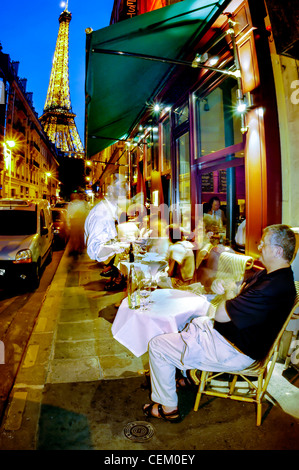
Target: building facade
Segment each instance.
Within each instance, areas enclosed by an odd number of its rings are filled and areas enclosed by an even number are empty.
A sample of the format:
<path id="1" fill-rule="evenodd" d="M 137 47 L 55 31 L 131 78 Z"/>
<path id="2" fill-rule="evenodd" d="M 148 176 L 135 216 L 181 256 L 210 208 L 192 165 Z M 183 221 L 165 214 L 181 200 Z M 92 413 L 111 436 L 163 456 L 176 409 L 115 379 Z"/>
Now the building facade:
<path id="1" fill-rule="evenodd" d="M 295 15 L 283 18 L 284 6 L 277 7 L 278 1 L 235 0 L 223 3 L 223 7 L 203 29 L 195 42 L 190 39 L 188 47 L 180 57 L 182 61 L 173 67 L 155 90 L 148 90 L 151 97 L 124 136 L 122 128 L 114 143 L 97 153 L 93 141 L 101 147 L 106 134 L 94 133 L 91 122 L 87 127 L 91 143 L 88 157 L 93 161 L 92 180 L 94 188 L 104 193 L 115 170 L 125 174 L 128 179 L 131 196 L 141 192 L 152 205 L 179 206 L 183 225 L 193 230 L 197 221 L 195 208 L 209 201 L 212 196 L 218 196 L 227 218 L 226 235 L 229 242 L 234 246 L 236 232 L 240 223 L 246 219 L 246 239 L 244 251 L 258 258 L 258 244 L 264 227 L 274 223 L 286 223 L 294 227 L 299 226 L 298 187 L 296 181 L 298 173 L 298 134 L 295 129 L 299 119 L 298 41 L 299 33 Z M 131 18 L 123 22 L 119 14 L 124 8 L 125 1 L 115 1 L 111 19 L 112 27 L 110 41 L 118 35 L 114 23 L 120 22 L 121 34 L 127 28 L 129 38 L 135 24 L 153 29 L 164 21 L 166 13 L 185 6 L 191 24 L 193 6 L 203 7 L 211 2 L 184 0 L 168 7 L 160 2 L 137 2 L 137 15 L 146 7 L 157 11 L 146 20 Z M 138 59 L 134 49 L 134 60 L 127 53 L 128 65 L 135 72 L 131 76 L 135 95 L 138 88 L 138 74 L 146 73 L 136 60 L 149 59 L 146 44 L 144 37 L 139 33 Z M 120 75 L 126 73 L 120 60 L 125 60 L 123 51 L 114 68 Z M 132 104 L 134 97 L 120 82 L 121 91 Z M 136 47 L 128 38 L 121 51 Z M 280 39 L 286 29 L 289 43 L 281 45 Z M 277 33 L 277 24 L 285 24 L 284 31 Z M 155 56 L 159 55 L 159 44 L 158 40 Z M 102 128 L 107 130 L 109 123 L 105 122 Z M 297 28 L 298 35 L 289 34 Z M 191 62 L 195 67 L 186 67 Z M 240 72 L 231 75 L 230 71 Z M 277 19 L 277 10 L 281 17 Z M 109 138 L 114 138 L 110 131 Z"/>
<path id="2" fill-rule="evenodd" d="M 49 140 L 42 127 L 34 108 L 31 93 L 26 92 L 26 79 L 19 78 L 18 73 L 19 62 L 11 62 L 9 55 L 0 51 L 0 85 L 1 89 L 0 128 L 1 151 L 0 158 L 0 197 L 31 198 L 44 198 L 50 201 L 59 195 L 59 189 L 57 151 L 55 147 Z"/>

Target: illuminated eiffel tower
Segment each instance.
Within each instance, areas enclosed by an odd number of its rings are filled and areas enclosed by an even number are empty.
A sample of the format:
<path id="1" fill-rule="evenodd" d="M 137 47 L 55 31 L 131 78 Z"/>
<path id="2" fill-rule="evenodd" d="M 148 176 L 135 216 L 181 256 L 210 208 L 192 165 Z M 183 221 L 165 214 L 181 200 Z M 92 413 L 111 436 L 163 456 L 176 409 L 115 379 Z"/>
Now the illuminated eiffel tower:
<path id="1" fill-rule="evenodd" d="M 59 16 L 59 28 L 50 78 L 46 101 L 43 113 L 40 120 L 49 138 L 64 155 L 66 157 L 84 158 L 84 150 L 75 122 L 76 114 L 73 114 L 70 97 L 68 60 L 69 26 L 72 16 L 68 9 L 68 3 L 67 1 L 65 9 Z"/>

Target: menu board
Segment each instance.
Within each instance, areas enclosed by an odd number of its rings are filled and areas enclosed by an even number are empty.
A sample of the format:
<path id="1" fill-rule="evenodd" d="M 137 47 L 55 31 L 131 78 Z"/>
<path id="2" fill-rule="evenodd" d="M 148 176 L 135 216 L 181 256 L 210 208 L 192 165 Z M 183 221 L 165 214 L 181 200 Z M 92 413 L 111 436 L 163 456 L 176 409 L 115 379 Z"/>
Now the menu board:
<path id="1" fill-rule="evenodd" d="M 219 173 L 219 187 L 218 191 L 221 192 L 225 192 L 226 194 L 227 185 L 226 174 L 226 170 L 220 170 Z"/>
<path id="2" fill-rule="evenodd" d="M 213 176 L 213 172 L 209 172 L 211 173 L 205 173 L 201 175 L 202 179 L 202 192 L 214 192 L 214 185 Z"/>

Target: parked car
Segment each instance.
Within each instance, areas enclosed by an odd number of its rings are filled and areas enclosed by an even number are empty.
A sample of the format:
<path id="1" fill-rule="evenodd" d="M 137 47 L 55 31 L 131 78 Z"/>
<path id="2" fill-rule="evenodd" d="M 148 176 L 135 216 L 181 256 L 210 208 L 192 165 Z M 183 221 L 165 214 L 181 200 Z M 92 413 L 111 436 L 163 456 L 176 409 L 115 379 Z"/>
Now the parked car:
<path id="1" fill-rule="evenodd" d="M 64 209 L 53 207 L 55 208 L 51 208 L 52 218 L 53 218 L 54 234 L 54 244 L 59 247 L 61 246 L 65 247 L 69 237 L 69 228 L 67 220 L 67 211 Z"/>
<path id="2" fill-rule="evenodd" d="M 14 279 L 27 282 L 30 288 L 35 289 L 39 286 L 42 269 L 46 261 L 52 260 L 53 228 L 53 222 L 48 201 L 44 200 L 0 199 L 0 283 L 3 284 Z"/>
<path id="3" fill-rule="evenodd" d="M 68 205 L 69 203 L 65 201 L 59 201 L 58 203 L 57 201 L 54 207 L 56 208 L 60 208 L 67 209 L 68 207 Z"/>

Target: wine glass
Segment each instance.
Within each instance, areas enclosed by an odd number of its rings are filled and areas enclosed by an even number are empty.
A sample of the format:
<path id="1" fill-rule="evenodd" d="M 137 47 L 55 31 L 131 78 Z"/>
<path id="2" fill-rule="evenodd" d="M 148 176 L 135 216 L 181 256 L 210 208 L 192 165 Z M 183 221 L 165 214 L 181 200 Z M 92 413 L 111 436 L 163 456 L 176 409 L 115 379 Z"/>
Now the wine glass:
<path id="1" fill-rule="evenodd" d="M 152 296 L 153 292 L 157 289 L 158 285 L 157 284 L 156 276 L 151 276 L 150 281 L 150 290 L 151 294 L 150 298 L 149 303 L 153 303 Z"/>

